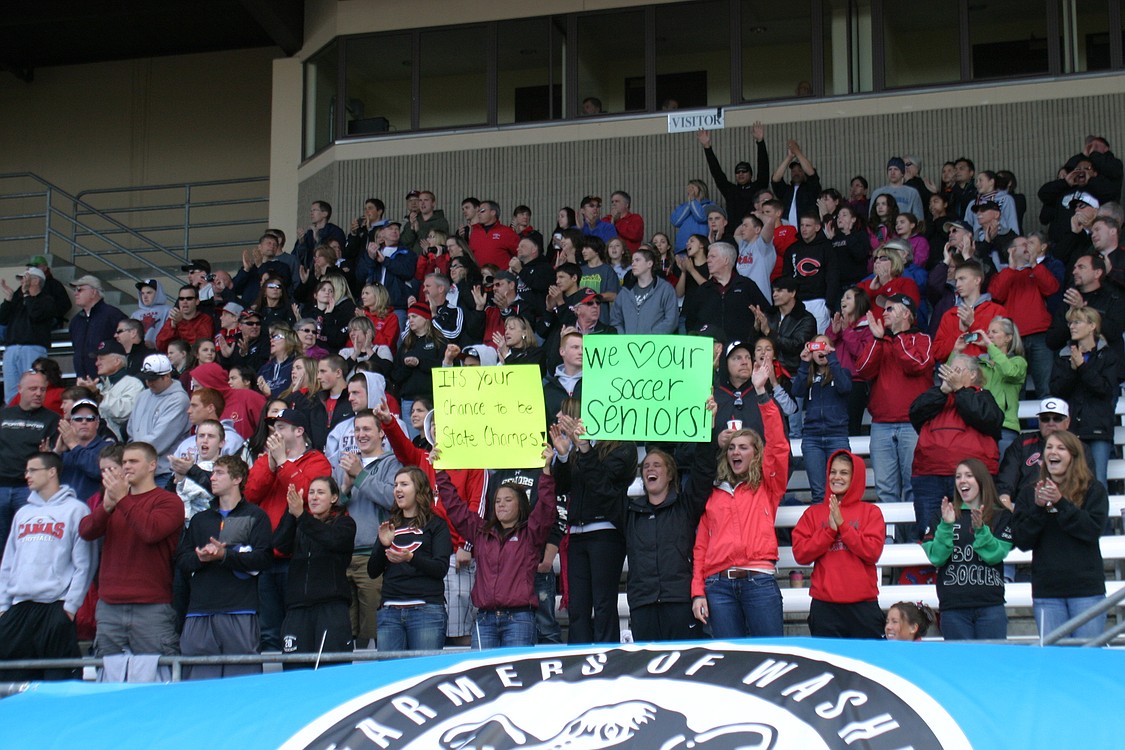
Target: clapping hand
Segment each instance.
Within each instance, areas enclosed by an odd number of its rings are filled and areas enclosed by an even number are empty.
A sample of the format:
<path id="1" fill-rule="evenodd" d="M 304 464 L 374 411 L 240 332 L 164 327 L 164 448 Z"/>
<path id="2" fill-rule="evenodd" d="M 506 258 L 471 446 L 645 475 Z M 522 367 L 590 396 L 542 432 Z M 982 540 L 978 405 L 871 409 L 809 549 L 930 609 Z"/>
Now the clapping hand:
<path id="1" fill-rule="evenodd" d="M 286 495 L 287 507 L 288 512 L 295 517 L 299 518 L 304 513 L 304 501 L 294 484 L 290 484 Z"/>

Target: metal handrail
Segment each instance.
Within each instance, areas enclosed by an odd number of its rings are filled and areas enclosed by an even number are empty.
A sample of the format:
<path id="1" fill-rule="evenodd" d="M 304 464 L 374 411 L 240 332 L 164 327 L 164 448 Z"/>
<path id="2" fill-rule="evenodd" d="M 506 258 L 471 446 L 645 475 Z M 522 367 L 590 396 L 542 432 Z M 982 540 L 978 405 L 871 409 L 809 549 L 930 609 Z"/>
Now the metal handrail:
<path id="1" fill-rule="evenodd" d="M 114 206 L 97 209 L 100 215 L 132 213 L 143 213 L 183 209 L 183 224 L 166 228 L 151 228 L 147 231 L 169 231 L 182 228 L 182 258 L 187 259 L 192 249 L 237 246 L 241 242 L 233 242 L 225 244 L 212 243 L 201 245 L 192 243 L 191 238 L 192 229 L 226 226 L 240 226 L 259 223 L 264 220 L 237 219 L 219 222 L 192 222 L 192 211 L 221 206 L 244 205 L 255 203 L 268 203 L 268 196 L 199 201 L 193 200 L 193 193 L 201 189 L 269 182 L 267 177 L 250 177 L 182 183 L 89 189 L 78 193 L 77 200 L 84 200 L 88 196 L 117 194 L 131 194 L 172 190 L 183 191 L 183 200 L 174 204 L 158 204 L 151 206 Z M 76 204 L 75 215 L 82 215 Z"/>
<path id="2" fill-rule="evenodd" d="M 57 196 L 69 201 L 75 206 L 75 215 L 78 206 L 97 215 L 112 225 L 140 242 L 168 255 L 178 261 L 183 260 L 161 244 L 110 216 L 101 213 L 95 207 L 31 172 L 0 173 L 0 180 L 17 179 L 27 179 L 44 186 L 46 199 L 44 236 L 44 252 L 50 253 L 49 240 L 53 233 L 51 226 L 51 217 L 56 215 L 69 221 L 75 226 L 80 225 L 76 216 L 69 216 L 52 205 L 53 198 Z M 96 229 L 82 225 L 86 229 L 120 251 L 140 260 L 140 256 L 130 249 L 109 240 Z M 86 253 L 92 257 L 101 258 L 93 253 Z"/>
<path id="3" fill-rule="evenodd" d="M 1053 645 L 1082 625 L 1090 621 L 1118 605 L 1125 599 L 1125 588 L 1122 588 L 1100 601 L 1093 607 L 1078 614 L 1049 633 L 1041 641 L 1041 645 Z M 1121 624 L 1103 634 L 1086 642 L 1086 646 L 1098 646 L 1105 645 L 1122 630 Z"/>

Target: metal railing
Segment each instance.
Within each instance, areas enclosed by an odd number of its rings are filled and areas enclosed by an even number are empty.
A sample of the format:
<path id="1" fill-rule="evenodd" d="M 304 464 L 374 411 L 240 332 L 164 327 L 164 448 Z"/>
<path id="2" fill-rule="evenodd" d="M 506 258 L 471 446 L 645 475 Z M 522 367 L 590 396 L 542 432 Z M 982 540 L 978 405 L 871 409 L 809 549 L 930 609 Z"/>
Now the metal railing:
<path id="1" fill-rule="evenodd" d="M 1125 589 L 1121 589 L 1101 600 L 1098 604 L 1070 619 L 1046 635 L 1041 641 L 1042 645 L 1058 645 L 1066 636 L 1077 628 L 1098 617 L 1120 604 L 1125 598 Z M 1082 641 L 1081 645 L 1089 647 L 1100 647 L 1112 642 L 1114 638 L 1125 632 L 1125 619 L 1095 638 Z"/>
<path id="2" fill-rule="evenodd" d="M 256 242 L 268 219 L 268 176 L 194 182 L 93 189 L 78 192 L 74 209 L 76 219 L 87 216 L 114 217 L 125 221 L 146 236 L 158 239 L 168 248 L 174 247 L 183 258 L 207 250 L 242 247 Z M 102 233 L 112 235 L 120 230 L 108 228 Z M 237 231 L 245 227 L 256 227 L 251 231 Z M 263 209 L 250 211 L 251 206 Z M 97 207 L 91 211 L 86 206 Z"/>

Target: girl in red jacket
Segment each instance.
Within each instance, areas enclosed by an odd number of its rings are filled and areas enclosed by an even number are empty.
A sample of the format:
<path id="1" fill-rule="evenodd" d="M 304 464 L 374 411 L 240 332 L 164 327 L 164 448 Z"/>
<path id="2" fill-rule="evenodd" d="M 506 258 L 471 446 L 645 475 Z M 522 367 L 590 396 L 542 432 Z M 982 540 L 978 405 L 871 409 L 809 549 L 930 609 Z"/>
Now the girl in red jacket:
<path id="1" fill-rule="evenodd" d="M 878 604 L 878 573 L 876 565 L 884 547 L 886 528 L 881 512 L 876 505 L 863 502 L 866 468 L 863 458 L 842 449 L 834 453 L 829 463 L 825 500 L 807 509 L 792 532 L 794 558 L 802 565 L 814 564 L 810 594 L 812 599 L 808 623 L 813 637 L 862 638 L 880 639 L 884 633 L 883 613 Z"/>
<path id="2" fill-rule="evenodd" d="M 773 364 L 757 364 L 750 378 L 757 396 L 766 438 L 749 429 L 726 429 L 719 433 L 718 442 L 722 452 L 717 469 L 717 481 L 711 493 L 697 531 L 693 554 L 692 607 L 695 618 L 710 626 L 714 638 L 731 638 L 781 636 L 784 632 L 781 592 L 774 577 L 778 553 L 774 524 L 777 508 L 787 485 L 789 449 L 779 408 L 765 389 Z M 707 408 L 716 411 L 713 399 L 709 399 Z"/>

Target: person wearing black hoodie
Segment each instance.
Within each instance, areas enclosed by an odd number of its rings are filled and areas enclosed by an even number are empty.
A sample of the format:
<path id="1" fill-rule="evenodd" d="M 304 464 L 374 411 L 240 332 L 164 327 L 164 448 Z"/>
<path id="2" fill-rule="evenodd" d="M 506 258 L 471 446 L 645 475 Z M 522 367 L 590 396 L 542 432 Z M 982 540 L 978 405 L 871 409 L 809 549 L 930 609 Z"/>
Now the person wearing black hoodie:
<path id="1" fill-rule="evenodd" d="M 340 652 L 353 650 L 349 608 L 351 594 L 346 575 L 353 554 L 356 524 L 338 505 L 340 492 L 336 481 L 328 475 L 311 480 L 308 490 L 308 511 L 299 492 L 291 484 L 287 497 L 287 509 L 273 535 L 273 547 L 280 554 L 292 556 L 286 587 L 286 614 L 281 628 L 283 653 Z M 286 668 L 301 668 L 287 663 Z"/>
<path id="2" fill-rule="evenodd" d="M 822 232 L 822 221 L 816 211 L 801 213 L 799 228 L 799 237 L 786 252 L 783 275 L 797 279 L 798 297 L 817 320 L 817 333 L 823 333 L 829 325 L 831 314 L 829 306 L 835 309 L 841 296 L 839 264 L 831 242 Z"/>

